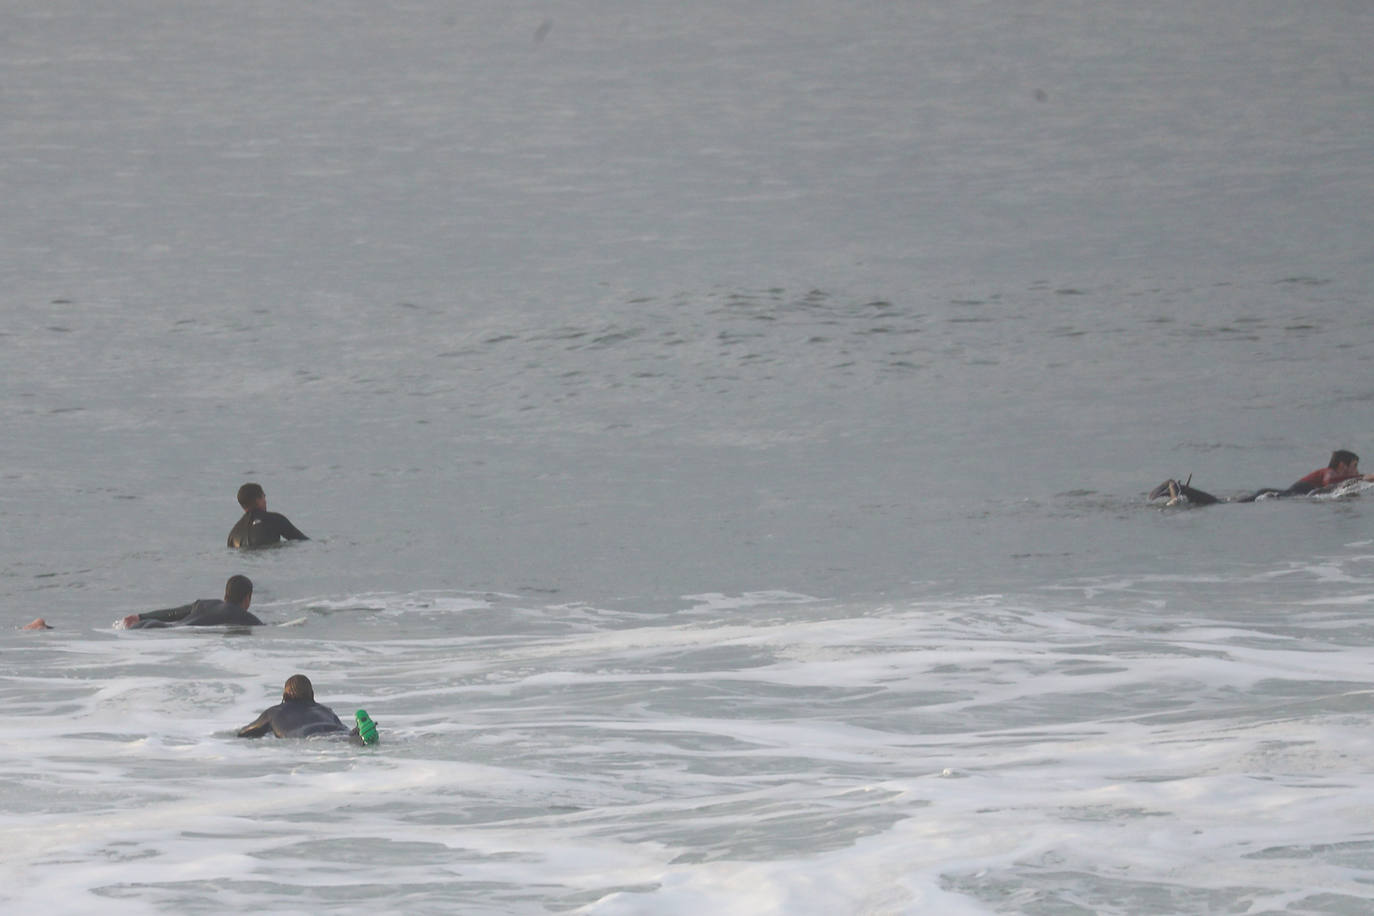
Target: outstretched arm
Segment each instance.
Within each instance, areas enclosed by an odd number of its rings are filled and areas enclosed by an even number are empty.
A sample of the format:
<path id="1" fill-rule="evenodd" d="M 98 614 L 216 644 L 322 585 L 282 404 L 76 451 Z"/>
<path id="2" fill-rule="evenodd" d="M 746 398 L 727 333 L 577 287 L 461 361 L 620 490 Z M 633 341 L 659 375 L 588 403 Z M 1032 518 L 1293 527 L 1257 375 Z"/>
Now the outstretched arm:
<path id="1" fill-rule="evenodd" d="M 147 628 L 160 628 L 168 626 L 187 617 L 195 606 L 194 602 L 183 607 L 152 611 L 129 615 L 123 618 L 122 623 L 126 629 Z"/>
<path id="2" fill-rule="evenodd" d="M 261 737 L 271 730 L 271 710 L 269 709 L 261 714 L 254 722 L 239 729 L 235 736 L 239 737 L 255 738 Z"/>
<path id="3" fill-rule="evenodd" d="M 183 620 L 190 614 L 195 605 L 195 601 L 186 605 L 174 608 L 144 612 L 137 615 L 141 621 L 157 621 L 168 623 Z"/>

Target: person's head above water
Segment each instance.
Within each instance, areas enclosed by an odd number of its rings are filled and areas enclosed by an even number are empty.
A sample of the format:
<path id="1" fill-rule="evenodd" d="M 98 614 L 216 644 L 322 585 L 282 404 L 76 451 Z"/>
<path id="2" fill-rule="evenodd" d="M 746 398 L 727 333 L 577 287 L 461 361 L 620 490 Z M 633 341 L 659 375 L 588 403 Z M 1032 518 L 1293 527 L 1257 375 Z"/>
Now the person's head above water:
<path id="1" fill-rule="evenodd" d="M 251 602 L 253 590 L 253 583 L 244 575 L 233 575 L 226 582 L 224 597 L 224 601 L 239 605 L 246 610 Z"/>
<path id="2" fill-rule="evenodd" d="M 256 508 L 265 508 L 265 492 L 259 484 L 250 482 L 242 485 L 239 489 L 237 495 L 237 500 L 240 506 L 246 511 Z"/>
<path id="3" fill-rule="evenodd" d="M 1350 451 L 1341 449 L 1333 452 L 1328 466 L 1328 468 L 1340 470 L 1343 465 L 1349 465 L 1352 472 L 1358 466 L 1359 458 L 1356 454 Z"/>
<path id="4" fill-rule="evenodd" d="M 314 702 L 313 686 L 307 676 L 300 674 L 295 674 L 286 681 L 283 692 L 283 701 Z"/>

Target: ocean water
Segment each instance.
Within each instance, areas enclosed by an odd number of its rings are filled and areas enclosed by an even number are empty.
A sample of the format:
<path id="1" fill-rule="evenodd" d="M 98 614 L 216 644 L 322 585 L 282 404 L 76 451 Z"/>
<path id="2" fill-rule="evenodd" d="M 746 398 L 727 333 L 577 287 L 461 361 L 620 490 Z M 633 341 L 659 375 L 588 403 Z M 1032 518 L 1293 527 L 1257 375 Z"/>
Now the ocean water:
<path id="1" fill-rule="evenodd" d="M 762 3 L 188 4 L 143 0 L 113 6 L 11 2 L 0 17 L 0 355 L 0 687 L 9 738 L 0 747 L 0 904 L 14 912 L 526 913 L 1356 914 L 1374 911 L 1373 493 L 1183 510 L 1146 504 L 1145 492 L 1169 476 L 1226 496 L 1293 482 L 1341 447 L 1373 450 L 1374 11 L 1363 3 Z M 381 725 L 381 746 L 233 738 L 300 671 L 341 715 L 365 707 Z M 255 580 L 254 612 L 273 625 L 245 633 L 117 630 L 123 615 L 216 595 L 233 572 Z M 247 555 L 222 546 L 248 479 L 313 539 Z"/>

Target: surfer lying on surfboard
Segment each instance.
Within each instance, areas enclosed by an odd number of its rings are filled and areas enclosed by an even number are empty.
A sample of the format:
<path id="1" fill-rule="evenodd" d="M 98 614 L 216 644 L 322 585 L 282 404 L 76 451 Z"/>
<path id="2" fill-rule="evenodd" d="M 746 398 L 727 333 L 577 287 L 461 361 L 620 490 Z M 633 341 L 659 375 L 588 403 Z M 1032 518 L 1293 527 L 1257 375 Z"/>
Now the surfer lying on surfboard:
<path id="1" fill-rule="evenodd" d="M 1374 481 L 1374 474 L 1361 475 L 1358 468 L 1359 457 L 1351 451 L 1341 449 L 1332 453 L 1328 466 L 1316 470 L 1303 477 L 1286 489 L 1263 488 L 1236 500 L 1238 502 L 1252 502 L 1258 499 L 1308 495 L 1326 491 L 1340 483 L 1355 479 Z M 1147 497 L 1151 501 L 1167 497 L 1166 505 L 1188 504 L 1202 506 L 1228 501 L 1190 486 L 1191 474 L 1186 482 L 1169 479 L 1152 490 Z"/>
<path id="2" fill-rule="evenodd" d="M 261 626 L 264 622 L 248 611 L 252 600 L 253 584 L 246 576 L 234 575 L 227 580 L 223 600 L 211 599 L 200 599 L 180 607 L 128 615 L 118 622 L 126 629 L 175 627 L 180 626 Z"/>
<path id="3" fill-rule="evenodd" d="M 311 681 L 304 674 L 296 674 L 288 678 L 284 686 L 281 703 L 267 709 L 252 723 L 241 728 L 235 733 L 239 737 L 256 738 L 271 733 L 280 738 L 299 738 L 334 735 L 347 736 L 353 743 L 370 745 L 378 742 L 376 723 L 361 709 L 355 713 L 356 725 L 350 732 L 331 708 L 315 701 Z"/>

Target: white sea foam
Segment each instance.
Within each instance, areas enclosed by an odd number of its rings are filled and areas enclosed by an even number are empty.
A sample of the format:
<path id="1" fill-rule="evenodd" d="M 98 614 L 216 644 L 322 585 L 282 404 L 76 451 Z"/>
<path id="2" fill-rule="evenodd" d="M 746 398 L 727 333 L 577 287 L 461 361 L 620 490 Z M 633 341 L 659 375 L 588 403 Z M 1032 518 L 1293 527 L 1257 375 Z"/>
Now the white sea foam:
<path id="1" fill-rule="evenodd" d="M 453 906 L 491 912 L 554 905 L 600 913 L 653 912 L 987 912 L 1069 905 L 1125 910 L 1259 907 L 1318 898 L 1364 900 L 1373 849 L 1361 813 L 1374 799 L 1364 724 L 1370 696 L 1363 648 L 1329 642 L 1299 614 L 1282 640 L 1233 622 L 1175 617 L 1166 635 L 1101 622 L 1112 605 L 1122 615 L 1158 582 L 1137 579 L 1083 589 L 1075 602 L 995 596 L 866 606 L 739 596 L 718 602 L 719 614 L 629 622 L 611 613 L 602 629 L 566 621 L 557 632 L 523 626 L 540 609 L 510 616 L 508 630 L 468 635 L 422 609 L 481 605 L 458 594 L 311 600 L 310 639 L 267 630 L 246 638 L 205 633 L 15 634 L 4 654 L 7 698 L 30 697 L 24 728 L 0 749 L 7 811 L 2 832 L 8 904 L 35 907 L 59 891 L 73 911 L 175 904 L 193 911 L 224 905 L 343 908 L 381 900 L 427 912 Z M 331 741 L 236 740 L 231 731 L 271 703 L 286 674 L 308 670 L 320 697 L 345 712 L 364 704 L 382 726 L 383 744 L 366 750 Z M 333 639 L 334 608 L 361 608 L 346 626 L 389 619 L 408 607 L 422 632 L 400 639 Z M 1307 570 L 1313 586 L 1366 589 L 1359 564 L 1326 563 Z"/>

